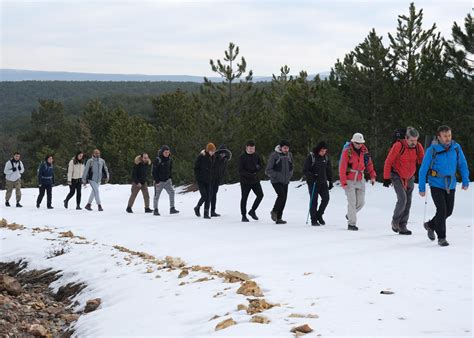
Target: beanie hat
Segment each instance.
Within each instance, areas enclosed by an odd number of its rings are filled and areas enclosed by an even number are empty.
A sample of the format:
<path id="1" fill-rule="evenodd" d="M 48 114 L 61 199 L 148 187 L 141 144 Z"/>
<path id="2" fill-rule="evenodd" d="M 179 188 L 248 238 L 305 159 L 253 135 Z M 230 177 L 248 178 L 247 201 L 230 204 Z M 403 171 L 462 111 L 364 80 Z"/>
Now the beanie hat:
<path id="1" fill-rule="evenodd" d="M 290 144 L 288 140 L 281 140 L 279 144 L 281 148 L 282 147 L 287 146 L 288 146 L 289 148 Z"/>
<path id="2" fill-rule="evenodd" d="M 206 151 L 208 152 L 212 151 L 216 151 L 216 146 L 212 143 L 208 143 L 206 146 Z"/>

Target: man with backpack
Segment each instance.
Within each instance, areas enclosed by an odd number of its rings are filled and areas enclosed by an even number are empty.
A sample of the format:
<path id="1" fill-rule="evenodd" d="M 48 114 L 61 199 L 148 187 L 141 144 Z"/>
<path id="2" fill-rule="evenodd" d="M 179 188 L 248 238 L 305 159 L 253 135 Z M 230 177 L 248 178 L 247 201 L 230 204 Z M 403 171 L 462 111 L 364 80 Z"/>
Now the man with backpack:
<path id="1" fill-rule="evenodd" d="M 419 193 L 423 198 L 426 193 L 426 181 L 429 184 L 432 198 L 436 208 L 436 213 L 434 217 L 424 224 L 429 239 L 433 241 L 436 239 L 435 232 L 438 237 L 438 244 L 441 246 L 448 246 L 449 244 L 446 239 L 446 220 L 453 212 L 455 196 L 456 181 L 456 172 L 459 171 L 462 179 L 462 189 L 467 190 L 469 186 L 469 172 L 465 156 L 460 145 L 453 140 L 450 126 L 443 125 L 438 128 L 437 133 L 437 142 L 428 147 L 419 172 Z"/>
<path id="2" fill-rule="evenodd" d="M 343 149 L 339 165 L 339 173 L 341 185 L 345 192 L 348 202 L 348 209 L 346 217 L 348 221 L 348 230 L 354 231 L 358 231 L 357 222 L 357 213 L 361 210 L 365 203 L 365 173 L 369 176 L 371 184 L 375 184 L 376 173 L 370 155 L 366 146 L 364 145 L 365 141 L 362 133 L 355 133 L 350 142 L 346 143 Z"/>
<path id="3" fill-rule="evenodd" d="M 170 214 L 176 214 L 180 212 L 175 209 L 175 192 L 173 187 L 172 178 L 172 161 L 170 147 L 164 144 L 160 149 L 156 158 L 153 164 L 153 168 L 152 173 L 153 174 L 155 191 L 154 196 L 154 210 L 153 214 L 156 216 L 160 215 L 158 208 L 158 204 L 161 193 L 164 189 L 169 194 L 170 209 Z"/>
<path id="4" fill-rule="evenodd" d="M 414 127 L 407 127 L 406 130 L 400 130 L 395 133 L 395 138 L 384 165 L 384 187 L 389 187 L 392 183 L 397 196 L 397 201 L 391 223 L 392 230 L 401 235 L 410 235 L 413 233 L 407 227 L 408 220 L 410 211 L 414 186 L 416 168 L 417 164 L 421 164 L 424 156 L 424 150 L 422 145 L 418 141 L 419 133 Z"/>
<path id="5" fill-rule="evenodd" d="M 271 219 L 277 224 L 286 224 L 287 222 L 281 218 L 286 204 L 289 184 L 291 178 L 293 174 L 293 158 L 292 154 L 289 150 L 289 141 L 283 140 L 275 147 L 275 151 L 271 154 L 266 167 L 265 173 L 269 178 L 274 189 L 277 194 L 277 198 L 271 213 Z"/>
<path id="6" fill-rule="evenodd" d="M 109 172 L 105 162 L 100 156 L 101 156 L 100 150 L 95 149 L 92 156 L 86 163 L 82 179 L 83 184 L 85 185 L 89 183 L 92 189 L 87 205 L 85 207 L 86 210 L 90 211 L 92 210 L 91 205 L 94 199 L 98 205 L 98 210 L 103 211 L 100 198 L 99 189 L 102 179 L 105 175 L 105 183 L 108 183 L 109 179 Z"/>
<path id="7" fill-rule="evenodd" d="M 19 152 L 15 152 L 12 158 L 5 163 L 4 172 L 6 180 L 5 206 L 10 207 L 9 201 L 12 195 L 13 189 L 15 189 L 16 199 L 16 207 L 22 208 L 22 205 L 20 204 L 21 196 L 21 177 L 24 172 L 24 166 L 20 159 L 21 156 Z"/>
<path id="8" fill-rule="evenodd" d="M 307 157 L 304 164 L 303 174 L 305 175 L 310 197 L 310 203 L 311 225 L 316 226 L 325 225 L 325 221 L 322 217 L 329 201 L 329 190 L 333 189 L 331 163 L 327 153 L 328 147 L 326 143 L 323 141 L 316 145 L 313 150 Z M 318 195 L 321 196 L 321 203 L 318 210 Z"/>

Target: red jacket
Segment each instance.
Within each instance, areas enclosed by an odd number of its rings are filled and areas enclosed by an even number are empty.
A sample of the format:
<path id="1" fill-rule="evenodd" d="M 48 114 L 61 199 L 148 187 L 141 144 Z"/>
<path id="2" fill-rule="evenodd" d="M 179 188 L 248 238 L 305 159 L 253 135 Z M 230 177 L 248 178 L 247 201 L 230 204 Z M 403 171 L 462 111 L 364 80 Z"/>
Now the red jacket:
<path id="1" fill-rule="evenodd" d="M 342 186 L 346 186 L 348 181 L 356 179 L 356 181 L 361 181 L 364 177 L 365 166 L 364 159 L 364 154 L 369 152 L 365 145 L 361 145 L 360 154 L 357 153 L 351 142 L 348 148 L 344 150 L 342 154 L 340 163 L 339 170 L 340 181 Z M 375 179 L 376 175 L 373 164 L 372 160 L 369 156 L 369 160 L 367 166 L 367 172 L 369 173 L 370 177 Z M 356 172 L 351 171 L 351 169 L 358 170 L 356 178 Z"/>
<path id="2" fill-rule="evenodd" d="M 389 152 L 384 165 L 384 179 L 390 179 L 392 171 L 398 174 L 402 180 L 409 180 L 415 175 L 417 164 L 421 164 L 424 156 L 424 150 L 422 145 L 418 142 L 416 148 L 410 148 L 405 139 L 394 143 Z"/>

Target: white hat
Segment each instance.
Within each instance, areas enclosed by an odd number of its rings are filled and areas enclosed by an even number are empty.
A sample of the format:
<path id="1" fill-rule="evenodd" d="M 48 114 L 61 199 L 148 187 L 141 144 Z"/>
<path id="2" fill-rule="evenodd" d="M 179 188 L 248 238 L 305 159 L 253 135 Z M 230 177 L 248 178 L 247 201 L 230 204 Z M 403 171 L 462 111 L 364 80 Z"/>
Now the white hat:
<path id="1" fill-rule="evenodd" d="M 360 143 L 365 143 L 365 141 L 363 135 L 360 133 L 355 133 L 352 138 L 351 141 L 351 142 Z"/>

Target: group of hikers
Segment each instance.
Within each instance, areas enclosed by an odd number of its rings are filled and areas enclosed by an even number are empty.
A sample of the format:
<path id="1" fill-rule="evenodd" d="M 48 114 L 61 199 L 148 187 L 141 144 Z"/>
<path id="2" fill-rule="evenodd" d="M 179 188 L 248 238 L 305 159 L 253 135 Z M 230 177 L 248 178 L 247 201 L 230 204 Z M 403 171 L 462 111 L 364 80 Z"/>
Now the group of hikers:
<path id="1" fill-rule="evenodd" d="M 391 230 L 402 235 L 413 234 L 407 227 L 411 205 L 416 169 L 419 164 L 419 194 L 425 198 L 427 182 L 430 187 L 431 195 L 436 208 L 436 215 L 424 224 L 428 238 L 434 241 L 437 235 L 439 246 L 449 245 L 446 239 L 446 220 L 453 212 L 456 183 L 456 172 L 460 173 L 462 180 L 462 189 L 467 190 L 469 185 L 469 172 L 466 159 L 460 145 L 453 140 L 450 127 L 443 125 L 438 128 L 436 140 L 425 150 L 418 141 L 419 133 L 414 127 L 406 127 L 393 143 L 384 164 L 383 183 L 385 187 L 393 186 L 397 199 L 391 222 Z M 247 215 L 255 220 L 259 219 L 256 212 L 264 196 L 260 180 L 262 170 L 268 176 L 277 196 L 269 216 L 277 224 L 286 224 L 283 215 L 288 193 L 288 187 L 294 171 L 294 162 L 288 140 L 283 140 L 275 147 L 264 168 L 254 141 L 248 141 L 238 163 L 241 191 L 240 209 L 243 222 L 249 222 Z M 132 207 L 139 192 L 143 195 L 146 212 L 159 217 L 158 203 L 162 190 L 169 194 L 170 214 L 180 213 L 175 207 L 175 193 L 172 181 L 172 160 L 170 146 L 163 145 L 153 163 L 146 152 L 135 157 L 132 175 L 131 193 L 125 212 L 133 213 Z M 376 172 L 363 135 L 356 132 L 344 146 L 339 162 L 339 179 L 347 198 L 347 212 L 345 216 L 349 230 L 357 231 L 357 214 L 365 204 L 365 182 L 375 184 Z M 217 193 L 223 181 L 228 161 L 232 159 L 232 153 L 223 144 L 218 150 L 213 143 L 209 143 L 198 155 L 194 165 L 195 179 L 201 196 L 194 209 L 195 216 L 201 217 L 201 208 L 204 204 L 203 217 L 207 219 L 220 216 L 216 211 Z M 313 226 L 325 225 L 324 214 L 330 198 L 329 192 L 333 187 L 333 178 L 327 143 L 323 141 L 315 146 L 305 159 L 303 171 L 307 184 L 310 199 L 309 214 Z M 68 208 L 70 199 L 76 194 L 76 209 L 81 210 L 81 186 L 89 184 L 92 189 L 85 209 L 91 211 L 94 198 L 99 211 L 103 211 L 100 196 L 100 186 L 103 181 L 108 182 L 110 177 L 108 168 L 99 150 L 95 149 L 91 157 L 85 161 L 85 154 L 80 150 L 68 163 L 67 180 L 70 190 L 64 201 L 64 207 Z M 21 175 L 26 171 L 18 151 L 5 165 L 6 186 L 5 205 L 10 208 L 9 201 L 14 188 L 16 192 L 16 206 L 21 208 Z M 39 193 L 35 204 L 39 208 L 46 192 L 48 209 L 52 209 L 52 189 L 54 182 L 53 155 L 48 154 L 37 170 Z M 153 210 L 151 209 L 147 182 L 150 166 L 152 172 L 154 189 Z M 251 190 L 255 195 L 255 200 L 247 213 L 247 202 Z"/>

